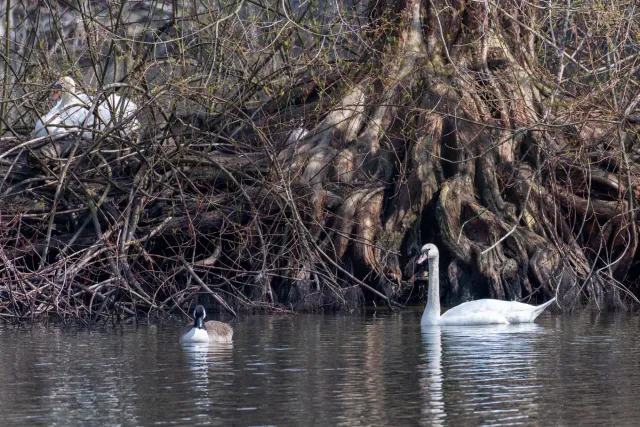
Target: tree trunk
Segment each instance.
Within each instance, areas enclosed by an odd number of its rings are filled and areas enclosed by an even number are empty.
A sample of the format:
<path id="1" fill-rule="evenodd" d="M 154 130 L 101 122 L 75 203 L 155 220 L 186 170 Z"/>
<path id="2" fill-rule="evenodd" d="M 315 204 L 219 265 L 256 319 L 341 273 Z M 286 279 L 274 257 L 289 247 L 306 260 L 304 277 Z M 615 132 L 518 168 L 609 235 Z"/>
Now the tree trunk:
<path id="1" fill-rule="evenodd" d="M 443 249 L 443 290 L 451 302 L 480 297 L 544 301 L 559 292 L 562 305 L 569 309 L 591 300 L 600 307 L 622 308 L 626 287 L 633 284 L 629 275 L 637 249 L 636 215 L 632 213 L 637 176 L 619 160 L 614 172 L 608 172 L 612 164 L 584 163 L 584 157 L 620 159 L 623 144 L 615 144 L 616 127 L 627 130 L 629 124 L 624 119 L 614 124 L 588 120 L 593 113 L 589 102 L 581 99 L 595 96 L 595 91 L 581 91 L 580 82 L 592 79 L 593 72 L 566 71 L 566 52 L 574 50 L 579 61 L 585 58 L 577 41 L 563 33 L 555 64 L 546 67 L 540 47 L 549 41 L 533 30 L 545 17 L 546 9 L 520 7 L 518 2 L 486 3 L 471 1 L 448 2 L 430 1 L 375 2 L 369 15 L 373 33 L 386 35 L 378 45 L 380 54 L 372 58 L 374 73 L 354 76 L 354 87 L 347 92 L 338 111 L 334 111 L 310 133 L 316 135 L 297 148 L 298 159 L 310 152 L 324 152 L 304 165 L 293 164 L 313 174 L 331 162 L 344 183 L 355 185 L 333 221 L 335 258 L 353 257 L 362 269 L 359 275 L 380 278 L 381 290 L 394 299 L 412 293 L 411 272 L 402 265 L 412 266 L 422 244 L 432 240 Z M 543 70 L 557 74 L 557 80 L 549 85 Z M 577 126 L 564 119 L 578 115 L 585 118 Z M 386 201 L 374 196 L 379 186 L 385 188 Z M 607 97 L 616 96 L 617 88 L 596 95 Z M 322 178 L 324 188 L 339 181 Z M 636 133 L 626 133 L 632 145 L 636 143 Z M 638 100 L 627 99 L 626 110 Z M 321 188 L 320 179 L 308 184 Z"/>

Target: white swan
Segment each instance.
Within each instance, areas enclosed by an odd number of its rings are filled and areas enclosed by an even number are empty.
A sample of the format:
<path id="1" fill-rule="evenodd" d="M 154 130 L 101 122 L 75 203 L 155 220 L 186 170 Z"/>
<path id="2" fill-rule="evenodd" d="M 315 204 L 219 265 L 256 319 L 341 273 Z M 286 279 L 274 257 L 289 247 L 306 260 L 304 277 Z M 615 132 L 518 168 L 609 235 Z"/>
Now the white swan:
<path id="1" fill-rule="evenodd" d="M 102 131 L 121 122 L 126 121 L 123 127 L 124 133 L 129 134 L 135 132 L 140 126 L 139 121 L 133 117 L 137 110 L 136 104 L 127 99 L 115 94 L 110 95 L 97 105 L 93 114 L 89 114 L 93 101 L 88 95 L 77 90 L 75 82 L 72 78 L 67 76 L 60 79 L 53 87 L 53 100 L 59 100 L 48 114 L 36 122 L 34 130 L 34 137 L 40 137 L 51 135 L 59 135 L 77 132 L 81 129 L 93 129 L 95 116 L 99 117 L 94 129 Z M 92 139 L 92 131 L 86 130 L 81 133 L 84 138 Z"/>
<path id="2" fill-rule="evenodd" d="M 89 111 L 87 106 L 91 101 L 87 95 L 75 92 L 75 83 L 71 78 L 65 77 L 53 85 L 53 99 L 58 101 L 56 105 L 42 119 L 37 121 L 34 130 L 34 136 L 39 137 L 50 135 L 60 135 L 79 131 L 78 127 L 82 126 L 87 118 Z M 94 121 L 89 118 L 90 125 Z"/>
<path id="3" fill-rule="evenodd" d="M 231 326 L 225 323 L 217 321 L 209 321 L 205 323 L 206 311 L 202 305 L 197 305 L 194 310 L 193 316 L 194 318 L 194 325 L 189 328 L 181 334 L 179 341 L 182 343 L 207 343 L 211 342 L 224 343 L 228 343 L 232 342 L 233 330 Z"/>
<path id="4" fill-rule="evenodd" d="M 111 127 L 122 122 L 125 122 L 122 129 L 125 134 L 131 134 L 140 129 L 140 122 L 133 116 L 138 112 L 138 107 L 135 103 L 128 99 L 115 94 L 111 94 L 104 99 L 106 100 L 98 104 L 99 116 L 105 126 Z"/>
<path id="5" fill-rule="evenodd" d="M 435 245 L 429 243 L 422 246 L 421 255 L 416 263 L 420 264 L 428 258 L 429 264 L 429 278 L 428 301 L 421 320 L 421 325 L 466 325 L 499 324 L 528 323 L 533 322 L 542 312 L 547 307 L 555 301 L 555 297 L 543 304 L 538 306 L 512 301 L 506 301 L 491 299 L 484 299 L 466 302 L 448 310 L 444 314 L 440 315 L 439 284 L 439 251 Z"/>

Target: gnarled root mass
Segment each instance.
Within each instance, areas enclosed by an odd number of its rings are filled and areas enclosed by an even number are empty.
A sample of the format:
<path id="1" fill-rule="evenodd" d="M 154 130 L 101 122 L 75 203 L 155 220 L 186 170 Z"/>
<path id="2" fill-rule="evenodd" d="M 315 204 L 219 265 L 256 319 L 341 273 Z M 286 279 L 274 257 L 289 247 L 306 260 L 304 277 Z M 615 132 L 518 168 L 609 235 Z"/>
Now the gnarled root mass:
<path id="1" fill-rule="evenodd" d="M 186 80 L 179 96 L 173 91 L 179 83 L 168 81 L 145 94 L 146 131 L 135 141 L 111 133 L 88 142 L 72 136 L 55 143 L 5 135 L 0 144 L 1 193 L 0 220 L 0 316 L 20 318 L 50 314 L 83 318 L 168 311 L 185 307 L 198 295 L 208 295 L 223 311 L 353 309 L 371 301 L 395 306 L 425 302 L 425 277 L 415 264 L 422 243 L 435 242 L 441 249 L 441 293 L 448 304 L 482 297 L 541 302 L 556 295 L 563 308 L 572 309 L 591 303 L 602 309 L 622 309 L 638 299 L 638 203 L 640 184 L 638 57 L 631 52 L 640 30 L 634 6 L 621 2 L 613 12 L 603 7 L 572 9 L 570 3 L 530 5 L 515 1 L 386 0 L 369 4 L 366 26 L 358 28 L 357 43 L 345 36 L 356 56 L 349 57 L 348 66 L 313 59 L 284 83 L 268 72 L 274 58 L 260 59 L 253 77 L 235 78 L 228 99 L 215 90 L 193 91 Z M 217 103 L 208 114 L 178 114 L 160 101 L 162 92 L 191 101 Z M 284 121 L 304 118 L 305 133 Z M 307 29 L 303 21 L 282 31 Z M 614 18 L 625 35 L 607 25 Z M 206 89 L 211 80 L 192 81 Z"/>

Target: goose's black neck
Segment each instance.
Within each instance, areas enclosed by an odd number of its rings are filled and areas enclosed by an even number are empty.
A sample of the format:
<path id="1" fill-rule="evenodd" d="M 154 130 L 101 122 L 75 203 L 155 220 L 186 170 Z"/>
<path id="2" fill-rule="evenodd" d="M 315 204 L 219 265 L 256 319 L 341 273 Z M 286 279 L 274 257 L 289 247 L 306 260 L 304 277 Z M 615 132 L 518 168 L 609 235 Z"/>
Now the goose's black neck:
<path id="1" fill-rule="evenodd" d="M 194 327 L 197 328 L 203 329 L 204 327 L 204 319 L 206 316 L 206 312 L 203 306 L 199 305 L 197 305 L 195 309 L 193 314 L 194 318 Z"/>
<path id="2" fill-rule="evenodd" d="M 196 316 L 195 319 L 194 323 L 194 327 L 197 328 L 203 329 L 204 327 L 204 322 L 202 316 Z"/>

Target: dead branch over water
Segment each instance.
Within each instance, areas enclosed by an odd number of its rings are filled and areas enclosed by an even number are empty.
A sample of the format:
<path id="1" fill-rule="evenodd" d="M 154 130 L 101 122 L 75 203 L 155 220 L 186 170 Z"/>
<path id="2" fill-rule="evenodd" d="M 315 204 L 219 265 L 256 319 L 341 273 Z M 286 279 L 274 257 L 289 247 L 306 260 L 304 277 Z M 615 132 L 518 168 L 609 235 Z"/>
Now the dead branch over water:
<path id="1" fill-rule="evenodd" d="M 217 306 L 234 315 L 240 310 L 307 310 L 357 307 L 369 301 L 395 306 L 425 301 L 424 282 L 413 266 L 421 244 L 430 241 L 441 246 L 443 295 L 448 303 L 479 297 L 544 300 L 558 291 L 565 309 L 592 302 L 599 308 L 623 308 L 638 299 L 638 199 L 640 195 L 638 10 L 626 2 L 573 6 L 572 2 L 460 2 L 455 6 L 438 0 L 334 3 L 231 2 L 94 2 L 10 1 L 1 11 L 2 78 L 0 114 L 0 316 L 17 319 L 51 315 L 91 318 L 170 311 L 187 307 L 197 295 L 208 295 Z M 62 75 L 73 75 L 85 92 L 99 98 L 115 93 L 136 100 L 142 131 L 135 137 L 124 135 L 125 122 L 103 132 L 88 128 L 93 137 L 33 138 L 29 132 L 51 107 L 49 87 Z"/>

